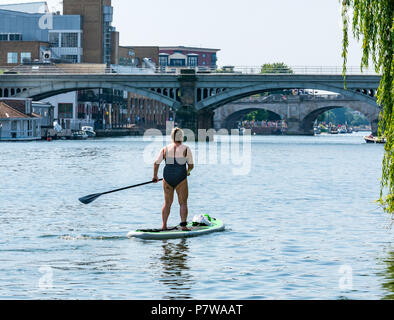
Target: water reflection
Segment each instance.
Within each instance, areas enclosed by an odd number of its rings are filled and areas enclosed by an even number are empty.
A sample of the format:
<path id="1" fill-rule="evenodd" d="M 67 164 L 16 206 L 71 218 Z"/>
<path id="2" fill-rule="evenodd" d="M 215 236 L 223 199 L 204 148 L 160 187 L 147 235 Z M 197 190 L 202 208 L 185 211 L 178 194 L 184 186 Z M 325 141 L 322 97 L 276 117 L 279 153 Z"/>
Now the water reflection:
<path id="1" fill-rule="evenodd" d="M 383 278 L 382 283 L 382 287 L 385 289 L 386 293 L 383 298 L 384 299 L 390 299 L 390 300 L 394 299 L 394 252 L 392 251 L 393 252 L 389 252 L 388 256 L 385 260 L 386 268 L 384 272 L 380 274 Z"/>
<path id="2" fill-rule="evenodd" d="M 167 286 L 168 286 L 168 291 L 162 299 L 192 299 L 192 295 L 187 291 L 190 290 L 194 282 L 188 265 L 188 256 L 187 254 L 189 250 L 188 244 L 186 239 L 180 239 L 179 242 L 170 241 L 163 241 L 162 248 L 163 252 L 161 257 L 159 259 L 161 263 L 161 277 L 159 281 Z"/>

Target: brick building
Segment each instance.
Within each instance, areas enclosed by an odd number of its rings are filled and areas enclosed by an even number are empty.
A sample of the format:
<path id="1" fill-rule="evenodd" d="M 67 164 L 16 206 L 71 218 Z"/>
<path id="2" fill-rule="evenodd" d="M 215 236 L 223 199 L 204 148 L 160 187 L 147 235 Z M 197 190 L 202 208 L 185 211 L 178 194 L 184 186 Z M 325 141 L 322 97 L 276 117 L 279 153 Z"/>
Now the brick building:
<path id="1" fill-rule="evenodd" d="M 176 46 L 174 47 L 159 47 L 159 66 L 162 67 L 198 67 L 202 69 L 217 69 L 217 53 L 221 49 L 200 48 L 192 47 Z"/>
<path id="2" fill-rule="evenodd" d="M 121 65 L 137 67 L 146 67 L 144 64 L 144 59 L 149 59 L 157 67 L 159 60 L 159 46 L 119 46 L 119 52 L 118 50 L 119 60 L 119 64 Z"/>
<path id="3" fill-rule="evenodd" d="M 1 61 L 0 65 L 13 65 L 36 60 L 56 60 L 66 62 L 81 62 L 82 58 L 82 49 L 81 45 L 82 33 L 82 18 L 78 15 L 62 15 L 49 13 L 45 2 L 29 3 L 10 5 L 0 5 L 0 43 Z"/>
<path id="4" fill-rule="evenodd" d="M 18 65 L 24 63 L 28 63 L 35 60 L 40 60 L 44 51 L 48 48 L 48 42 L 32 41 L 0 41 L 0 66 L 9 66 Z"/>
<path id="5" fill-rule="evenodd" d="M 81 16 L 83 21 L 82 28 L 84 36 L 82 41 L 83 53 L 83 62 L 92 63 L 104 63 L 108 65 L 118 63 L 117 58 L 117 53 L 119 41 L 119 35 L 115 28 L 111 24 L 113 20 L 113 8 L 111 5 L 111 0 L 63 0 L 63 15 L 77 15 Z"/>
<path id="6" fill-rule="evenodd" d="M 166 121 L 173 120 L 174 113 L 169 106 L 155 100 L 138 95 L 133 93 L 129 93 L 128 98 L 128 119 L 130 123 L 135 124 L 140 127 L 165 129 L 166 125 Z"/>

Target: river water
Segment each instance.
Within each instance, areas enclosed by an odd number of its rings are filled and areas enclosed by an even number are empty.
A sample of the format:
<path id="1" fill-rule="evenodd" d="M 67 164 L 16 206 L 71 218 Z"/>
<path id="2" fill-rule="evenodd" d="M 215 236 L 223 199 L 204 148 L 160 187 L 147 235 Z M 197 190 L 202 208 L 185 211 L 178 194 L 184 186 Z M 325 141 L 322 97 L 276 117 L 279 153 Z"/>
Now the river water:
<path id="1" fill-rule="evenodd" d="M 250 170 L 236 175 L 232 161 L 198 164 L 189 179 L 189 217 L 202 213 L 208 213 L 226 222 L 226 231 L 195 238 L 160 241 L 147 241 L 125 238 L 126 232 L 141 227 L 160 227 L 163 196 L 161 184 L 149 185 L 103 196 L 87 206 L 79 203 L 78 198 L 91 193 L 100 192 L 151 180 L 152 167 L 144 157 L 144 152 L 152 144 L 141 137 L 106 138 L 83 141 L 0 143 L 0 299 L 15 299 L 381 299 L 394 298 L 394 262 L 393 231 L 390 227 L 390 218 L 373 202 L 378 198 L 383 146 L 365 144 L 361 134 L 347 135 L 322 135 L 314 137 L 258 136 L 251 137 Z M 175 199 L 168 225 L 179 224 L 179 206 Z M 207 144 L 196 144 L 193 149 L 196 153 Z"/>

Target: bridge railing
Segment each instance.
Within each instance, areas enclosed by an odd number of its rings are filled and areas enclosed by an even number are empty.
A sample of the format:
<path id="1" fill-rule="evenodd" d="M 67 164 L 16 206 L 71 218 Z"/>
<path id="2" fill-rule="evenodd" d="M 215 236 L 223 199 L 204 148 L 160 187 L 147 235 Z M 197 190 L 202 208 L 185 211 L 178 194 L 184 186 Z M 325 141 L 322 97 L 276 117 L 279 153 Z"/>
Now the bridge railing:
<path id="1" fill-rule="evenodd" d="M 262 66 L 232 66 L 210 67 L 203 66 L 193 67 L 173 67 L 169 66 L 163 67 L 156 67 L 156 69 L 135 67 L 126 68 L 106 67 L 105 65 L 79 64 L 65 66 L 64 64 L 60 66 L 53 64 L 42 64 L 36 65 L 0 66 L 0 75 L 3 74 L 180 74 L 182 69 L 194 69 L 197 74 L 249 74 L 253 75 L 262 74 L 275 74 L 279 75 L 284 74 L 311 75 L 342 75 L 342 66 L 297 66 L 266 68 L 262 71 Z M 376 75 L 374 68 L 361 70 L 360 67 L 348 66 L 346 75 Z"/>
<path id="2" fill-rule="evenodd" d="M 279 94 L 271 94 L 267 96 L 252 96 L 241 99 L 233 102 L 234 104 L 237 103 L 245 104 L 254 103 L 262 103 L 281 102 L 288 101 L 286 102 L 295 101 L 343 101 L 347 101 L 352 100 L 340 94 L 322 94 L 320 93 L 316 94 L 313 92 L 304 93 L 306 92 L 299 93 L 298 90 L 293 90 L 295 91 L 293 95 Z"/>
<path id="3" fill-rule="evenodd" d="M 284 67 L 264 68 L 264 72 L 262 69 L 262 66 L 234 66 L 233 71 L 234 73 L 249 74 L 296 74 L 315 75 L 313 74 L 322 75 L 342 75 L 342 66 L 294 66 Z M 375 70 L 371 68 L 361 70 L 359 66 L 348 66 L 345 74 L 352 75 L 376 75 Z"/>

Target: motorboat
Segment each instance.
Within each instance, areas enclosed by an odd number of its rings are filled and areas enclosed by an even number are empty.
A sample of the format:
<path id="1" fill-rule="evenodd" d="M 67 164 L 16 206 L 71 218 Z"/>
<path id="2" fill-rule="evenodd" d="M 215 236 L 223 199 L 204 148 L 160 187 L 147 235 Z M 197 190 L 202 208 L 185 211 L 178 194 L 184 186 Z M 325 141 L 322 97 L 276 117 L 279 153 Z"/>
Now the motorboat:
<path id="1" fill-rule="evenodd" d="M 78 130 L 80 131 L 76 131 L 72 133 L 71 138 L 71 139 L 76 140 L 84 140 L 88 138 L 88 134 L 84 131 L 82 130 Z"/>
<path id="2" fill-rule="evenodd" d="M 318 127 L 321 133 L 328 133 L 328 131 L 329 131 L 327 127 L 322 124 L 321 123 Z"/>
<path id="3" fill-rule="evenodd" d="M 96 135 L 95 131 L 94 131 L 93 127 L 89 126 L 84 126 L 80 129 L 83 131 L 89 136 L 87 137 L 95 137 Z"/>
<path id="4" fill-rule="evenodd" d="M 383 143 L 383 145 L 386 141 L 387 140 L 383 137 L 379 138 L 374 136 L 371 134 L 368 136 L 364 136 L 364 141 L 365 139 L 366 143 Z"/>
<path id="5" fill-rule="evenodd" d="M 342 126 L 340 127 L 338 132 L 340 133 L 338 134 L 344 134 L 348 133 L 346 127 L 344 126 Z"/>
<path id="6" fill-rule="evenodd" d="M 329 132 L 331 133 L 329 134 L 338 134 L 338 129 L 334 126 L 332 127 L 331 127 Z"/>

